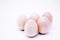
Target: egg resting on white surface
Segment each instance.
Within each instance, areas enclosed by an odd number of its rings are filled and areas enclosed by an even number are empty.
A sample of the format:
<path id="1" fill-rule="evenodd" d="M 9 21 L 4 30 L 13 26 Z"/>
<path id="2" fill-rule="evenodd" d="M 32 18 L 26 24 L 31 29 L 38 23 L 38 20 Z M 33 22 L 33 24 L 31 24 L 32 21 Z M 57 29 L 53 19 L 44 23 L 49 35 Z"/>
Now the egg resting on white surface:
<path id="1" fill-rule="evenodd" d="M 31 37 L 33 37 L 37 35 L 38 33 L 38 28 L 37 24 L 34 20 L 30 19 L 26 22 L 24 29 L 26 36 Z"/>
<path id="2" fill-rule="evenodd" d="M 19 16 L 18 22 L 19 30 L 23 30 L 22 31 L 24 30 L 24 26 L 27 20 L 28 20 L 26 16 Z"/>
<path id="3" fill-rule="evenodd" d="M 30 19 L 32 19 L 36 21 L 37 23 L 37 20 L 41 17 L 39 15 L 35 14 L 34 14 L 30 16 Z"/>
<path id="4" fill-rule="evenodd" d="M 39 27 L 39 32 L 40 34 L 44 34 L 48 33 L 50 26 L 52 22 L 52 15 L 49 13 L 45 13 L 38 21 L 37 23 Z"/>

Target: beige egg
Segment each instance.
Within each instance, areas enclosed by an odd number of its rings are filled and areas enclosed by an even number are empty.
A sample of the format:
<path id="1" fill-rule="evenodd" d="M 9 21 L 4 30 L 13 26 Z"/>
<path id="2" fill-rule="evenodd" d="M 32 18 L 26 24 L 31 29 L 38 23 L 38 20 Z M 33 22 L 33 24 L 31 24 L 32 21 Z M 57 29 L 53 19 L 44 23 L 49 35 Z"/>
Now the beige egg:
<path id="1" fill-rule="evenodd" d="M 37 22 L 39 30 L 40 35 L 41 34 L 45 34 L 48 33 L 49 25 L 50 24 L 49 20 L 45 17 L 41 17 Z"/>
<path id="2" fill-rule="evenodd" d="M 42 15 L 46 17 L 47 17 L 50 22 L 52 22 L 53 18 L 51 14 L 52 13 L 47 12 Z"/>
<path id="3" fill-rule="evenodd" d="M 40 17 L 40 18 L 37 22 L 39 30 L 40 35 L 41 34 L 45 34 L 48 33 L 49 30 L 52 23 L 52 15 L 48 12 L 46 12 L 46 13 L 41 16 L 43 17 Z"/>
<path id="4" fill-rule="evenodd" d="M 36 21 L 37 23 L 37 21 L 40 17 L 40 16 L 36 14 L 32 14 L 34 15 L 31 15 L 30 19 L 32 19 Z"/>
<path id="5" fill-rule="evenodd" d="M 24 29 L 26 36 L 31 37 L 33 37 L 37 35 L 38 33 L 38 29 L 37 24 L 34 20 L 30 19 L 26 22 Z"/>
<path id="6" fill-rule="evenodd" d="M 24 30 L 24 26 L 27 20 L 28 20 L 26 16 L 22 15 L 23 16 L 19 16 L 18 23 L 19 29 L 23 31 Z"/>

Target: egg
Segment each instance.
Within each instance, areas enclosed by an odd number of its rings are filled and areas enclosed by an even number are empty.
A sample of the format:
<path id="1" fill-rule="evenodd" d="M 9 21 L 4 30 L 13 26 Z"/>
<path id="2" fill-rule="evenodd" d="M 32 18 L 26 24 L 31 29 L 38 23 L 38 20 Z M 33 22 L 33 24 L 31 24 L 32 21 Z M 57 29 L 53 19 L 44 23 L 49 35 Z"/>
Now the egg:
<path id="1" fill-rule="evenodd" d="M 41 34 L 45 34 L 48 33 L 49 24 L 50 24 L 49 20 L 45 17 L 41 17 L 37 22 L 39 30 L 40 35 Z"/>
<path id="2" fill-rule="evenodd" d="M 25 33 L 27 37 L 35 37 L 38 33 L 38 28 L 37 24 L 34 20 L 30 19 L 26 22 L 24 29 Z"/>
<path id="3" fill-rule="evenodd" d="M 52 15 L 48 12 L 47 12 L 44 14 L 38 19 L 37 24 L 38 24 L 39 32 L 40 34 L 44 34 L 48 33 L 49 30 L 52 23 Z"/>
<path id="4" fill-rule="evenodd" d="M 24 30 L 24 26 L 27 20 L 28 20 L 26 16 L 21 16 L 23 15 L 19 16 L 18 22 L 19 30 L 23 30 L 22 31 Z"/>
<path id="5" fill-rule="evenodd" d="M 30 18 L 31 19 L 35 20 L 37 23 L 37 21 L 40 17 L 40 16 L 36 14 L 32 14 Z"/>
<path id="6" fill-rule="evenodd" d="M 52 23 L 53 18 L 50 12 L 47 12 L 42 15 L 44 16 Z"/>

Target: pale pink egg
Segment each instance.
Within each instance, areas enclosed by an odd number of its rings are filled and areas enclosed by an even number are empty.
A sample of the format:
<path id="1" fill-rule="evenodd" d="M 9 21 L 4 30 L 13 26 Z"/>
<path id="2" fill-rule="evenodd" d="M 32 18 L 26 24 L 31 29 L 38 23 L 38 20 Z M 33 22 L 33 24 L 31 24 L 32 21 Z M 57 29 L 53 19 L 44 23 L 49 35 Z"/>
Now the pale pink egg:
<path id="1" fill-rule="evenodd" d="M 44 14 L 42 15 L 48 18 L 47 19 L 51 22 L 52 22 L 53 18 L 51 14 L 52 13 L 47 12 Z"/>
<path id="2" fill-rule="evenodd" d="M 26 22 L 24 29 L 26 36 L 31 37 L 33 37 L 37 35 L 38 33 L 38 29 L 37 24 L 34 20 L 30 19 Z"/>
<path id="3" fill-rule="evenodd" d="M 24 30 L 24 26 L 27 20 L 28 20 L 26 16 L 22 15 L 21 17 L 20 15 L 18 21 L 19 29 L 23 31 Z"/>
<path id="4" fill-rule="evenodd" d="M 37 23 L 37 21 L 40 17 L 40 16 L 36 14 L 32 14 L 34 15 L 31 15 L 30 19 L 32 19 L 36 21 Z"/>
<path id="5" fill-rule="evenodd" d="M 49 20 L 45 17 L 41 17 L 37 22 L 39 30 L 39 33 L 44 34 L 48 33 L 49 25 L 50 24 Z"/>

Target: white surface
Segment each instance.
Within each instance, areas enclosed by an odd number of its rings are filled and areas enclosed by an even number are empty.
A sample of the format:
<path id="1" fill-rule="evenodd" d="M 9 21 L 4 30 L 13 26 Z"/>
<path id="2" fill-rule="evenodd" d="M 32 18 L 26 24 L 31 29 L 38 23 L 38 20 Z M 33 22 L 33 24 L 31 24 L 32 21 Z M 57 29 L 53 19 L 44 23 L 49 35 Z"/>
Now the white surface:
<path id="1" fill-rule="evenodd" d="M 44 0 L 0 0 L 0 40 L 60 40 L 60 0 L 48 0 L 50 1 Z M 20 31 L 19 30 L 17 24 L 17 22 L 18 16 L 23 14 L 24 15 L 30 16 L 32 13 L 36 13 L 41 15 L 45 12 L 47 11 L 51 12 L 53 16 L 53 20 L 52 27 L 50 31 L 47 35 L 39 35 L 39 33 L 36 37 L 32 38 L 29 38 L 25 36 L 24 32 Z"/>

